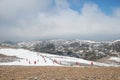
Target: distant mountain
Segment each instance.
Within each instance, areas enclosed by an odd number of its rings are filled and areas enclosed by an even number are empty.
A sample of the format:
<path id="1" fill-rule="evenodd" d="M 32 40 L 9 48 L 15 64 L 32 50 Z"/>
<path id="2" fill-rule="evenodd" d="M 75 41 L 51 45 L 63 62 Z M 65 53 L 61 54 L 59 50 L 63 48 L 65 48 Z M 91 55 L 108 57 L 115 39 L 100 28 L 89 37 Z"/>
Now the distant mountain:
<path id="1" fill-rule="evenodd" d="M 0 43 L 5 44 L 15 45 L 17 43 L 10 41 L 5 41 Z"/>

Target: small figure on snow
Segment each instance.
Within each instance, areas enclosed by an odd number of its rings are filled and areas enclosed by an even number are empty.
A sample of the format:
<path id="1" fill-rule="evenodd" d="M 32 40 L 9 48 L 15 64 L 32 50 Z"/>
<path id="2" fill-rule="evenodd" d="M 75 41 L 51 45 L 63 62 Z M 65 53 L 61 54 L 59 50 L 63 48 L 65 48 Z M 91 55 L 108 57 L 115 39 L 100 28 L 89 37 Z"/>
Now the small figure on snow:
<path id="1" fill-rule="evenodd" d="M 36 61 L 34 61 L 34 64 L 36 64 Z"/>
<path id="2" fill-rule="evenodd" d="M 30 64 L 31 64 L 30 60 L 29 63 Z"/>
<path id="3" fill-rule="evenodd" d="M 92 67 L 94 65 L 92 61 L 91 64 Z"/>

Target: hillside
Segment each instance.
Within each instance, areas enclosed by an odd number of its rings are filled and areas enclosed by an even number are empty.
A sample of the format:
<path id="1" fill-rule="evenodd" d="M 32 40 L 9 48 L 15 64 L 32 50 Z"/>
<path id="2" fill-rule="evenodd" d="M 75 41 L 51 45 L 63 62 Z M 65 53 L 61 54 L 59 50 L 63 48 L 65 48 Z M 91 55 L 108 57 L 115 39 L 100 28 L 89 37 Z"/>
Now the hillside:
<path id="1" fill-rule="evenodd" d="M 113 57 L 120 58 L 120 40 L 110 41 L 103 41 L 99 42 L 87 40 L 81 40 L 78 39 L 74 40 L 48 40 L 38 41 L 22 42 L 18 42 L 14 43 L 16 42 L 7 41 L 0 43 L 0 47 L 3 48 L 8 48 L 21 49 L 25 49 L 37 52 L 44 53 L 53 54 L 62 56 L 66 56 L 78 58 L 92 61 L 96 61 L 107 60 L 104 62 L 109 63 L 120 64 L 120 62 L 118 59 L 117 61 L 114 59 L 110 61 L 109 58 Z"/>
<path id="2" fill-rule="evenodd" d="M 97 66 L 120 66 L 119 64 L 109 63 L 104 63 L 96 62 L 92 61 L 79 58 L 70 57 L 64 56 L 55 55 L 51 54 L 43 53 L 36 52 L 23 49 L 15 49 L 7 48 L 9 49 L 5 48 L 7 49 L 0 49 L 0 53 L 3 55 L 6 55 L 8 59 L 9 60 L 9 59 L 11 56 L 15 56 L 19 58 L 17 59 L 16 60 L 11 62 L 12 61 L 7 62 L 9 61 L 6 62 L 7 61 L 0 63 L 0 65 L 15 65 L 30 66 L 94 66 L 92 65 Z M 10 57 L 8 57 L 9 55 Z M 0 60 L 2 60 L 1 58 Z"/>

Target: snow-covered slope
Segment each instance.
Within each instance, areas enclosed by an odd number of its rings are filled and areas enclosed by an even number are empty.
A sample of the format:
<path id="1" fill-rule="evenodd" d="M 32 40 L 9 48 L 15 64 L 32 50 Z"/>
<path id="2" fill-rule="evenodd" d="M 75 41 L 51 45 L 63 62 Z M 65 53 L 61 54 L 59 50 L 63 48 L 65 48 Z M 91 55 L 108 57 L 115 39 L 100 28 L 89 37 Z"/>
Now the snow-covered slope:
<path id="1" fill-rule="evenodd" d="M 95 62 L 82 59 L 70 57 L 62 56 L 48 54 L 44 53 L 40 53 L 27 50 L 21 49 L 0 49 L 0 54 L 2 54 L 10 56 L 15 56 L 20 58 L 22 59 L 19 59 L 13 62 L 10 62 L 0 63 L 0 65 L 15 65 L 30 66 L 77 66 L 75 65 L 80 66 L 88 65 L 91 66 L 89 65 L 104 66 L 120 66 L 118 65 L 108 64 Z"/>
<path id="2" fill-rule="evenodd" d="M 120 63 L 120 58 L 116 57 L 112 57 L 108 59 L 114 61 L 115 61 Z"/>
<path id="3" fill-rule="evenodd" d="M 22 58 L 14 62 L 11 62 L 7 63 L 9 62 L 5 63 L 0 63 L 0 65 L 17 65 L 32 66 L 46 66 L 44 65 L 48 66 L 46 65 L 51 66 L 59 66 L 59 64 L 54 63 L 53 65 L 53 61 L 48 58 L 47 59 L 44 55 L 43 57 L 41 53 L 40 55 L 39 53 L 26 50 L 22 49 L 0 49 L 0 53 L 5 55 L 12 56 L 16 56 L 20 58 Z"/>

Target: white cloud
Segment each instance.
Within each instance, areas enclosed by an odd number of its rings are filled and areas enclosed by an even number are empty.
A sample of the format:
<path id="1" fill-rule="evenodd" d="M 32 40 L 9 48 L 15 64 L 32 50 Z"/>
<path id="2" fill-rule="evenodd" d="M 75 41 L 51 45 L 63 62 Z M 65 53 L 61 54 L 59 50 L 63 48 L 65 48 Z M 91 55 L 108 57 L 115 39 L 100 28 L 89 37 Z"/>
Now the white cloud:
<path id="1" fill-rule="evenodd" d="M 37 15 L 37 13 L 41 10 L 46 10 L 44 9 L 48 8 L 50 1 L 51 0 L 1 0 L 0 3 L 0 19 L 1 17 L 4 21 L 8 21 L 8 22 L 12 20 L 14 21 L 20 18 L 22 18 L 29 17 L 33 15 Z"/>
<path id="2" fill-rule="evenodd" d="M 115 10 L 114 8 L 114 15 L 117 19 L 117 17 L 120 18 L 120 8 L 116 8 Z"/>
<path id="3" fill-rule="evenodd" d="M 53 7 L 53 0 L 16 0 L 3 0 L 1 1 L 0 2 L 0 17 L 4 18 L 2 19 L 7 19 L 7 21 L 9 21 L 13 19 L 13 21 L 16 20 L 14 25 L 5 27 L 0 28 L 0 34 L 4 34 L 4 36 L 0 35 L 1 36 L 5 38 L 6 38 L 9 36 L 15 37 L 19 37 L 25 39 L 34 39 L 50 37 L 54 37 L 65 36 L 78 35 L 82 37 L 84 36 L 88 36 L 107 35 L 116 35 L 120 34 L 120 26 L 119 28 L 120 22 L 120 10 L 118 9 L 115 10 L 113 14 L 108 16 L 109 15 L 104 14 L 96 4 L 84 4 L 84 5 L 80 13 L 69 8 L 70 4 L 66 1 L 68 0 L 55 0 L 55 4 Z M 21 14 L 23 15 L 22 17 L 23 18 L 19 18 L 17 17 L 21 17 Z M 28 16 L 27 17 L 27 18 L 24 17 Z M 24 12 L 23 14 L 22 13 L 22 12 Z M 6 32 L 7 30 L 7 34 Z"/>

